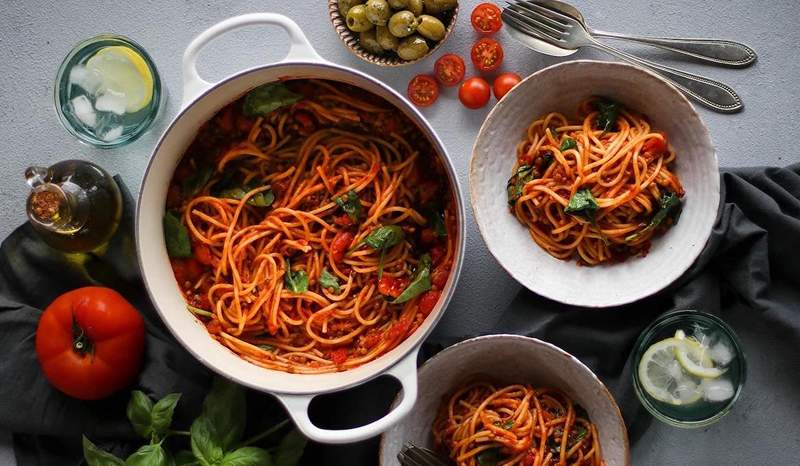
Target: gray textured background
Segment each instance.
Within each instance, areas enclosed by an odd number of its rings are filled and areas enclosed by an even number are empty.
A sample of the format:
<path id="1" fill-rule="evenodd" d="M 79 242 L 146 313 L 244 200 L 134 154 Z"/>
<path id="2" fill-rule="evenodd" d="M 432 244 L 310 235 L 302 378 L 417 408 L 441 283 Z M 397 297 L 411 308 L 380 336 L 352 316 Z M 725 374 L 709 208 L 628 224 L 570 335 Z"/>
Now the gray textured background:
<path id="1" fill-rule="evenodd" d="M 3 154 L 0 158 L 0 237 L 4 237 L 24 220 L 24 200 L 28 191 L 21 175 L 28 164 L 48 165 L 67 158 L 88 159 L 123 177 L 132 191 L 137 191 L 149 154 L 162 129 L 178 110 L 181 95 L 180 56 L 191 38 L 216 22 L 236 14 L 260 11 L 281 12 L 297 21 L 323 58 L 370 73 L 403 92 L 411 75 L 431 71 L 433 59 L 401 69 L 381 69 L 363 62 L 348 52 L 332 30 L 325 0 L 199 1 L 142 1 L 120 2 L 88 1 L 4 0 L 0 22 L 0 136 Z M 736 88 L 747 106 L 743 113 L 727 116 L 699 110 L 711 131 L 722 166 L 783 165 L 800 161 L 795 138 L 800 132 L 799 54 L 795 45 L 800 42 L 800 4 L 791 0 L 714 0 L 639 0 L 632 2 L 576 0 L 591 26 L 606 30 L 657 35 L 730 38 L 752 45 L 760 56 L 756 65 L 745 70 L 718 69 L 698 64 L 670 61 L 687 70 L 714 77 Z M 127 35 L 142 44 L 155 59 L 171 96 L 164 115 L 149 134 L 124 149 L 104 151 L 84 146 L 65 132 L 54 113 L 52 84 L 58 66 L 75 42 L 105 31 Z M 466 263 L 458 291 L 438 330 L 442 334 L 478 333 L 492 327 L 500 310 L 511 300 L 519 286 L 489 256 L 470 217 Z M 201 54 L 200 69 L 207 79 L 221 78 L 244 67 L 276 61 L 286 53 L 285 34 L 274 28 L 252 27 L 223 36 Z M 438 103 L 424 112 L 445 143 L 466 189 L 467 165 L 475 135 L 489 108 L 470 112 L 459 105 L 455 90 L 447 89 Z M 679 464 L 674 455 L 689 445 L 702 446 L 703 432 L 681 432 L 661 427 L 650 429 L 634 450 L 633 459 L 636 464 Z M 521 47 L 503 31 L 499 37 L 507 50 L 503 68 L 524 76 L 561 59 L 537 55 Z M 462 0 L 458 28 L 440 52 L 456 52 L 466 57 L 475 36 L 468 24 L 470 10 L 479 0 Z M 756 456 L 756 446 L 743 446 L 742 464 L 758 464 L 765 458 Z M 0 438 L 0 464 L 13 464 L 13 456 Z M 580 51 L 573 58 L 606 58 L 597 51 Z M 732 415 L 712 430 L 745 420 Z M 713 460 L 698 453 L 696 464 L 713 464 Z M 662 52 L 645 51 L 653 58 L 668 60 Z M 779 446 L 761 446 L 765 452 Z M 474 72 L 468 63 L 468 75 Z"/>

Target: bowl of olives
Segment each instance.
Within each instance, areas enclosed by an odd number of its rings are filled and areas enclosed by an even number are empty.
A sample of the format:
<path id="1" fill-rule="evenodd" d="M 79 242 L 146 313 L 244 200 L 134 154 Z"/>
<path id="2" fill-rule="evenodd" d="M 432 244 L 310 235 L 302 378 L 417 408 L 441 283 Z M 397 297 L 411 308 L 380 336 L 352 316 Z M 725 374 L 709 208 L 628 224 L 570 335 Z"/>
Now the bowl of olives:
<path id="1" fill-rule="evenodd" d="M 329 0 L 329 11 L 334 28 L 347 47 L 361 59 L 380 66 L 400 66 L 410 64 L 420 60 L 434 51 L 448 38 L 455 26 L 458 9 L 458 0 Z"/>

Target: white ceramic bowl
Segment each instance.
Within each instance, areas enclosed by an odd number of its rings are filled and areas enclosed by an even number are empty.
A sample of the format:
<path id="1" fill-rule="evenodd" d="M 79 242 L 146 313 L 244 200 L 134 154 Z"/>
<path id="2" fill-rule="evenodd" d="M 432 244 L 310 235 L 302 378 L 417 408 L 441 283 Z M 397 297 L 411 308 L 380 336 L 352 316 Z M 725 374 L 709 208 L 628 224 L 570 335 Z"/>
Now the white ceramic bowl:
<path id="1" fill-rule="evenodd" d="M 300 430 L 309 438 L 324 443 L 350 443 L 378 435 L 406 415 L 416 400 L 416 361 L 420 345 L 436 324 L 450 299 L 461 268 L 465 241 L 464 208 L 455 171 L 442 144 L 422 115 L 402 96 L 383 83 L 363 73 L 325 61 L 314 50 L 297 24 L 285 16 L 269 13 L 253 13 L 227 19 L 213 26 L 198 36 L 189 44 L 183 58 L 184 97 L 182 109 L 168 127 L 155 148 L 144 176 L 137 208 L 136 237 L 141 272 L 150 297 L 163 321 L 180 343 L 202 363 L 212 370 L 243 385 L 273 394 L 282 402 Z M 261 368 L 246 361 L 210 337 L 203 324 L 188 311 L 171 269 L 165 247 L 162 223 L 168 186 L 174 170 L 201 125 L 222 108 L 257 86 L 284 78 L 312 78 L 333 80 L 353 85 L 384 98 L 417 125 L 440 157 L 457 204 L 458 238 L 453 269 L 439 302 L 417 331 L 389 352 L 362 366 L 342 372 L 322 374 L 293 374 Z M 196 60 L 202 47 L 221 34 L 239 27 L 262 24 L 280 26 L 288 33 L 290 46 L 287 58 L 280 62 L 247 69 L 215 83 L 205 82 L 196 71 Z M 308 415 L 308 406 L 316 395 L 345 389 L 365 382 L 386 373 L 402 382 L 404 396 L 402 402 L 385 416 L 366 425 L 343 430 L 327 430 L 314 425 Z"/>
<path id="2" fill-rule="evenodd" d="M 554 387 L 562 390 L 585 409 L 598 430 L 603 458 L 607 466 L 629 465 L 629 446 L 627 432 L 617 404 L 607 389 L 591 370 L 573 356 L 553 345 L 537 339 L 516 335 L 490 335 L 470 339 L 447 348 L 426 362 L 419 370 L 419 396 L 413 411 L 402 421 L 383 435 L 380 453 L 381 466 L 398 465 L 396 456 L 405 442 L 410 441 L 418 445 L 433 448 L 431 427 L 442 399 L 460 384 L 472 376 L 480 375 L 508 383 L 529 383 L 536 387 Z"/>
<path id="3" fill-rule="evenodd" d="M 669 285 L 688 269 L 705 246 L 714 225 L 719 205 L 719 176 L 717 160 L 708 130 L 688 100 L 673 86 L 653 73 L 622 63 L 581 60 L 561 63 L 536 72 L 514 87 L 491 111 L 481 128 L 473 149 L 469 174 L 471 201 L 478 227 L 491 253 L 516 280 L 535 293 L 566 304 L 593 307 L 606 307 L 629 303 L 656 293 Z M 515 148 L 533 119 L 549 112 L 557 111 L 575 118 L 578 102 L 595 95 L 605 96 L 646 115 L 656 129 L 665 131 L 677 154 L 675 170 L 685 189 L 684 208 L 678 224 L 654 241 L 647 257 L 629 259 L 619 264 L 580 268 L 574 261 L 564 261 L 553 258 L 533 241 L 525 227 L 512 215 L 507 205 L 506 185 L 515 161 Z"/>

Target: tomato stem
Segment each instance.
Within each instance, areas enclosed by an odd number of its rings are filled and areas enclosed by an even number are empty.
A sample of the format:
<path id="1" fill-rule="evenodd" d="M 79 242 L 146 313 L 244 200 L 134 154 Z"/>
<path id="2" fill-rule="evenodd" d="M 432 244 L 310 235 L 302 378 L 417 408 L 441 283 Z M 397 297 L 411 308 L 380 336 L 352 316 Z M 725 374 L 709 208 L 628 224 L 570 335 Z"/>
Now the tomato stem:
<path id="1" fill-rule="evenodd" d="M 73 343 L 73 350 L 81 356 L 88 354 L 93 355 L 94 347 L 91 341 L 85 333 L 78 323 L 73 312 L 72 319 Z"/>

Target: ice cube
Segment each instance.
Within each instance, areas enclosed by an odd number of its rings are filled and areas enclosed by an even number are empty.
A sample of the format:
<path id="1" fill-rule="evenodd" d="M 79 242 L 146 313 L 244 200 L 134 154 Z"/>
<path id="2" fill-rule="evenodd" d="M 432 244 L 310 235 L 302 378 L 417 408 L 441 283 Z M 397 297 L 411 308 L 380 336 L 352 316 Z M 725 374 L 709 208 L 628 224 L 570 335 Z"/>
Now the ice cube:
<path id="1" fill-rule="evenodd" d="M 698 386 L 694 382 L 688 379 L 683 379 L 678 382 L 674 391 L 674 396 L 682 403 L 686 403 L 693 399 L 697 400 L 696 390 L 697 392 Z"/>
<path id="2" fill-rule="evenodd" d="M 719 341 L 711 347 L 708 354 L 711 358 L 717 365 L 724 366 L 728 365 L 732 360 L 734 356 L 729 346 L 721 341 Z"/>
<path id="3" fill-rule="evenodd" d="M 109 90 L 98 97 L 95 103 L 95 107 L 97 111 L 112 112 L 118 115 L 122 115 L 125 113 L 127 102 L 126 96 L 123 94 Z"/>
<path id="4" fill-rule="evenodd" d="M 102 140 L 109 142 L 118 139 L 122 134 L 124 128 L 120 125 L 108 130 L 100 136 Z"/>
<path id="5" fill-rule="evenodd" d="M 102 76 L 95 70 L 90 70 L 82 65 L 76 65 L 71 68 L 69 78 L 69 83 L 77 86 L 85 90 L 89 94 L 94 95 L 102 84 Z"/>
<path id="6" fill-rule="evenodd" d="M 72 113 L 85 125 L 93 128 L 96 124 L 97 120 L 97 116 L 90 100 L 85 95 L 81 95 L 74 98 L 70 101 L 72 109 Z"/>
<path id="7" fill-rule="evenodd" d="M 716 379 L 710 380 L 706 379 L 702 382 L 704 398 L 708 401 L 717 402 L 726 401 L 734 396 L 734 389 L 733 385 L 729 379 Z"/>

